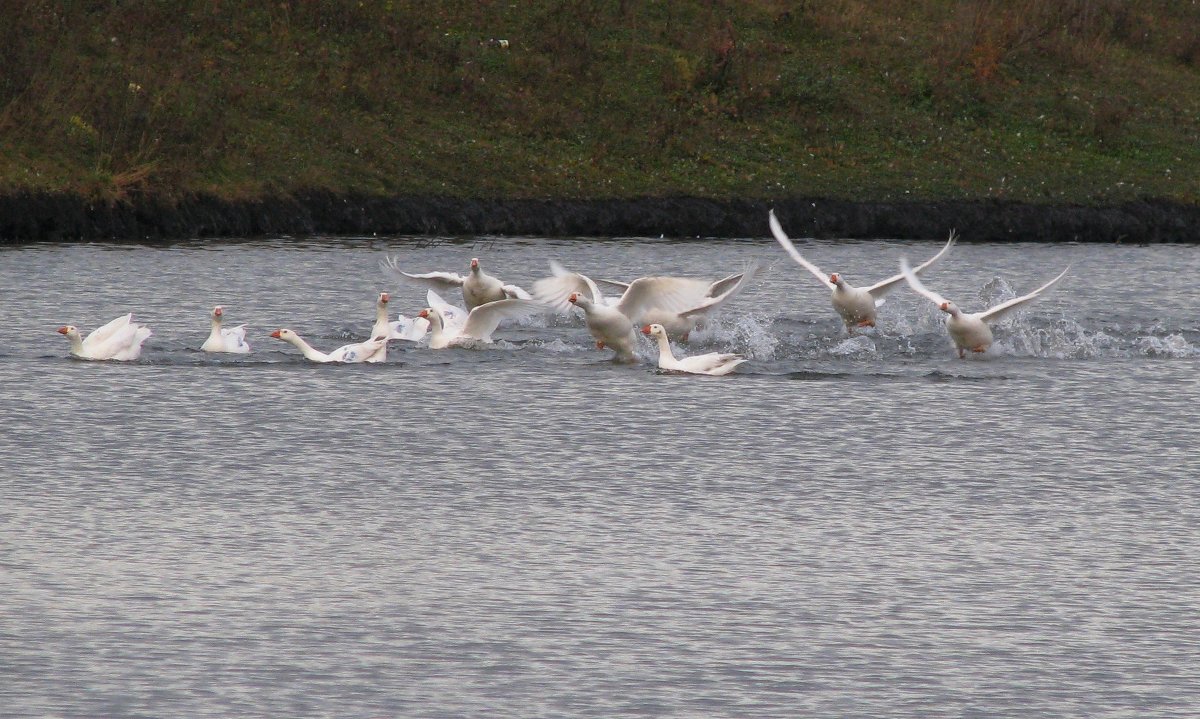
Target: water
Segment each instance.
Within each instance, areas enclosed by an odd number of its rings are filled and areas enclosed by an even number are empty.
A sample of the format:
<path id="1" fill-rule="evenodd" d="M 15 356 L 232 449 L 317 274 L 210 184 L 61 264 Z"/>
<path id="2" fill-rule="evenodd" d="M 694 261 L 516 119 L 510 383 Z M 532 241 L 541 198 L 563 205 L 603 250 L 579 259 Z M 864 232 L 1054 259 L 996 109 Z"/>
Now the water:
<path id="1" fill-rule="evenodd" d="M 507 239 L 478 244 L 397 238 L 139 246 L 43 245 L 0 250 L 0 291 L 7 320 L 0 327 L 0 715 L 16 717 L 371 717 L 554 716 L 796 717 L 1194 717 L 1200 704 L 1200 492 L 1197 485 L 1200 254 L 1193 247 L 959 245 L 927 283 L 971 310 L 1033 288 L 1071 263 L 1071 275 L 1049 295 L 1002 326 L 988 355 L 957 360 L 934 308 L 902 288 L 885 304 L 878 333 L 847 339 L 821 287 L 769 242 Z M 551 257 L 595 276 L 628 279 L 647 272 L 721 277 L 759 256 L 774 264 L 687 352 L 735 348 L 753 359 L 731 378 L 675 377 L 643 365 L 614 366 L 571 321 L 534 322 L 500 331 L 496 348 L 437 352 L 394 344 L 386 365 L 312 366 L 267 333 L 291 326 L 324 350 L 366 336 L 376 291 L 391 289 L 393 311 L 420 309 L 422 292 L 386 281 L 376 265 L 384 250 L 401 256 L 407 268 L 464 270 L 472 255 L 508 281 L 529 285 Z M 88 329 L 131 309 L 156 332 L 138 363 L 72 361 L 56 328 L 67 321 Z M 799 243 L 813 261 L 863 284 L 894 272 L 900 254 L 919 260 L 941 245 L 936 242 Z M 220 358 L 197 353 L 212 304 L 226 304 L 230 323 L 249 322 L 253 355 Z"/>

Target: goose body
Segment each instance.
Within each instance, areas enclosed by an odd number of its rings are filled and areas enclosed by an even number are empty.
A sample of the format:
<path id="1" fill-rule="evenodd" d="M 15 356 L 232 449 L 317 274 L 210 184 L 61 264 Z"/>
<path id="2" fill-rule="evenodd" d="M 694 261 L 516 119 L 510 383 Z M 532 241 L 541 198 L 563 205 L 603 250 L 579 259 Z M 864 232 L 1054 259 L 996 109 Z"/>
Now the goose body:
<path id="1" fill-rule="evenodd" d="M 211 312 L 211 329 L 210 334 L 200 348 L 203 352 L 220 353 L 250 353 L 250 347 L 245 340 L 245 325 L 241 325 L 231 328 L 226 328 L 222 326 L 223 315 L 224 311 L 222 306 L 218 305 Z"/>
<path id="2" fill-rule="evenodd" d="M 271 337 L 280 339 L 298 348 L 306 359 L 319 363 L 377 363 L 386 361 L 387 343 L 387 336 L 377 336 L 370 340 L 364 342 L 344 345 L 328 353 L 324 353 L 315 349 L 296 333 L 289 329 L 280 329 L 270 333 Z"/>
<path id="3" fill-rule="evenodd" d="M 461 289 L 467 311 L 484 304 L 505 299 L 531 299 L 530 294 L 518 286 L 504 283 L 499 279 L 484 272 L 479 258 L 471 258 L 468 275 L 463 276 L 453 272 L 438 271 L 420 274 L 407 273 L 399 269 L 397 259 L 388 257 L 380 265 L 388 272 L 405 282 L 420 284 L 439 292 L 447 292 L 453 289 Z"/>
<path id="4" fill-rule="evenodd" d="M 730 353 L 710 353 L 683 358 L 676 358 L 671 350 L 668 333 L 661 324 L 648 324 L 641 329 L 642 333 L 653 337 L 657 342 L 659 349 L 658 365 L 660 369 L 671 371 L 714 376 L 722 376 L 730 373 L 747 360 L 739 355 Z"/>
<path id="5" fill-rule="evenodd" d="M 503 319 L 515 319 L 546 311 L 545 306 L 528 299 L 502 299 L 475 306 L 461 320 L 461 311 L 449 305 L 431 289 L 428 293 L 431 305 L 420 312 L 419 317 L 427 320 L 429 324 L 430 349 L 443 349 L 453 346 L 463 346 L 475 343 L 491 343 L 493 333 Z"/>
<path id="6" fill-rule="evenodd" d="M 598 349 L 612 349 L 615 353 L 615 360 L 622 362 L 633 362 L 637 359 L 634 354 L 636 339 L 631 319 L 617 308 L 597 303 L 579 293 L 572 293 L 568 298 L 569 303 L 583 310 L 587 329 L 595 340 Z"/>
<path id="7" fill-rule="evenodd" d="M 372 337 L 386 336 L 390 340 L 418 341 L 424 337 L 429 328 L 429 322 L 422 318 L 416 317 L 410 318 L 399 314 L 397 321 L 389 321 L 387 307 L 390 297 L 389 293 L 381 292 L 376 302 L 376 319 L 371 332 Z"/>
<path id="8" fill-rule="evenodd" d="M 150 329 L 132 321 L 132 314 L 130 313 L 113 320 L 88 334 L 86 338 L 82 338 L 76 326 L 68 325 L 60 327 L 57 332 L 66 336 L 70 343 L 70 351 L 72 355 L 83 359 L 100 360 L 129 361 L 139 359 L 144 341 L 153 334 Z"/>
<path id="9" fill-rule="evenodd" d="M 975 313 L 965 313 L 957 305 L 924 286 L 906 261 L 901 259 L 901 273 L 912 289 L 932 302 L 941 310 L 947 314 L 946 329 L 956 348 L 960 359 L 965 357 L 966 350 L 982 354 L 993 344 L 993 334 L 989 325 L 1020 306 L 1037 298 L 1043 292 L 1051 288 L 1065 276 L 1069 268 L 1065 269 L 1053 279 L 1029 293 L 1009 300 L 986 310 Z"/>
<path id="10" fill-rule="evenodd" d="M 841 273 L 826 274 L 818 267 L 804 258 L 796 249 L 784 231 L 772 209 L 769 213 L 769 224 L 775 239 L 795 262 L 807 270 L 831 291 L 831 304 L 843 321 L 848 331 L 852 334 L 856 328 L 876 326 L 877 308 L 883 304 L 885 295 L 905 280 L 903 274 L 896 274 L 867 287 L 856 287 L 850 284 Z M 956 234 L 952 231 L 945 245 L 937 254 L 912 270 L 917 275 L 933 266 L 949 251 L 956 241 Z"/>

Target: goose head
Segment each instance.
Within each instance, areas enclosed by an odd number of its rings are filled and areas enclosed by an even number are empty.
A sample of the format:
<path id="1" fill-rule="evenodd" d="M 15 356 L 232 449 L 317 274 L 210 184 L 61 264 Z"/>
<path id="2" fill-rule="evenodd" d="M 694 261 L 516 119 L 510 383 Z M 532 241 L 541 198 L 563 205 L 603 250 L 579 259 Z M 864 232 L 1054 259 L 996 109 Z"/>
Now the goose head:
<path id="1" fill-rule="evenodd" d="M 70 325 L 60 326 L 56 331 L 66 336 L 70 339 L 79 338 L 79 333 L 77 327 Z"/>
<path id="2" fill-rule="evenodd" d="M 478 258 L 472 258 L 470 262 L 470 270 L 472 274 L 478 274 L 481 270 L 480 263 Z"/>
<path id="3" fill-rule="evenodd" d="M 960 312 L 959 308 L 954 303 L 949 301 L 945 301 L 938 306 L 940 310 L 953 316 L 959 314 Z"/>
<path id="4" fill-rule="evenodd" d="M 830 275 L 829 280 L 832 284 L 839 288 L 845 288 L 846 284 L 844 279 L 841 274 L 835 272 Z"/>
<path id="5" fill-rule="evenodd" d="M 440 330 L 443 326 L 444 322 L 441 313 L 435 308 L 428 307 L 423 309 L 418 313 L 417 317 L 425 319 L 430 323 L 430 328 Z"/>
<path id="6" fill-rule="evenodd" d="M 279 329 L 269 334 L 270 337 L 290 342 L 294 341 L 297 337 L 296 333 L 289 329 Z"/>
<path id="7" fill-rule="evenodd" d="M 581 308 L 586 311 L 593 304 L 589 298 L 580 292 L 572 292 L 568 298 L 568 302 Z"/>
<path id="8" fill-rule="evenodd" d="M 223 314 L 223 306 L 217 304 L 212 310 L 211 315 L 213 319 L 219 321 Z"/>
<path id="9" fill-rule="evenodd" d="M 380 292 L 378 299 L 378 304 L 382 306 L 387 304 L 390 299 L 389 293 L 385 292 Z"/>
<path id="10" fill-rule="evenodd" d="M 644 325 L 641 329 L 642 334 L 654 336 L 655 337 L 666 336 L 666 331 L 663 325 L 656 323 Z"/>

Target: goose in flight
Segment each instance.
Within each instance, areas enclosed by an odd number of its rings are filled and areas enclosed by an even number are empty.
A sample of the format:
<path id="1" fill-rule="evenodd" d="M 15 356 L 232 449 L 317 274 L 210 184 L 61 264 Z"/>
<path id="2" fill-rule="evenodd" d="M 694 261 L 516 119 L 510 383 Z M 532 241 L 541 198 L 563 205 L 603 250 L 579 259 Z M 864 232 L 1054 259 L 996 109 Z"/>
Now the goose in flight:
<path id="1" fill-rule="evenodd" d="M 865 287 L 854 287 L 838 272 L 827 274 L 814 264 L 805 259 L 796 249 L 782 228 L 772 209 L 769 213 L 769 223 L 774 237 L 792 259 L 815 276 L 824 285 L 831 290 L 831 299 L 833 307 L 842 318 L 851 335 L 858 327 L 872 327 L 876 325 L 877 307 L 883 304 L 885 294 L 905 280 L 901 273 Z M 932 266 L 948 252 L 956 241 L 956 233 L 952 231 L 944 247 L 933 257 L 913 269 L 914 274 L 919 274 Z"/>
<path id="2" fill-rule="evenodd" d="M 901 259 L 901 274 L 914 291 L 928 299 L 949 316 L 946 322 L 946 328 L 957 349 L 959 358 L 964 358 L 967 350 L 978 353 L 986 351 L 993 342 L 993 335 L 989 325 L 1020 306 L 1035 299 L 1062 279 L 1070 268 L 1066 268 L 1056 277 L 1040 287 L 1025 295 L 1014 298 L 981 312 L 969 313 L 963 312 L 957 305 L 924 286 L 905 260 Z"/>

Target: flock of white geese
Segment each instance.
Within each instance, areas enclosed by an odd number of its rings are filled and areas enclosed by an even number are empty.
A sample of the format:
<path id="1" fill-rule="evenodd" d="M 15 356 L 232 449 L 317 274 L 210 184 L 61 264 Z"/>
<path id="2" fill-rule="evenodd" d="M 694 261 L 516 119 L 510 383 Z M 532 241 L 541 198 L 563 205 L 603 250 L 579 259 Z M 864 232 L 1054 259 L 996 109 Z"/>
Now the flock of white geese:
<path id="1" fill-rule="evenodd" d="M 269 335 L 295 346 L 307 360 L 320 363 L 385 362 L 389 341 L 426 342 L 431 350 L 490 343 L 501 322 L 546 313 L 572 313 L 579 310 L 598 349 L 612 349 L 618 362 L 635 362 L 636 329 L 656 340 L 659 350 L 658 367 L 667 371 L 708 375 L 727 375 L 747 359 L 736 354 L 715 352 L 679 358 L 671 351 L 670 338 L 682 341 L 752 281 L 759 265 L 714 282 L 690 278 L 664 276 L 642 277 L 628 283 L 592 279 L 551 261 L 551 275 L 535 282 L 530 292 L 485 273 L 478 259 L 472 259 L 468 275 L 440 271 L 418 274 L 404 272 L 393 257 L 380 264 L 400 281 L 426 286 L 428 306 L 413 317 L 388 318 L 389 293 L 379 294 L 376 320 L 368 341 L 344 345 L 329 352 L 318 351 L 291 329 L 278 329 Z M 902 258 L 899 273 L 866 287 L 853 287 L 840 272 L 826 273 L 799 253 L 771 210 L 768 221 L 774 237 L 791 258 L 830 290 L 833 309 L 839 314 L 851 335 L 859 328 L 875 326 L 877 309 L 887 292 L 904 282 L 948 315 L 945 327 L 961 359 L 969 352 L 985 352 L 994 340 L 989 324 L 1040 295 L 1065 277 L 1067 270 L 1031 292 L 976 313 L 968 313 L 923 284 L 918 275 L 935 265 L 956 244 L 953 232 L 939 253 L 913 268 Z M 137 360 L 152 330 L 136 322 L 130 312 L 83 336 L 70 324 L 57 330 L 69 339 L 71 355 L 87 360 Z M 211 311 L 211 332 L 199 349 L 216 353 L 250 353 L 244 325 L 224 327 L 224 307 L 218 306 Z M 461 290 L 464 306 L 455 306 L 439 294 Z M 599 285 L 614 287 L 620 294 L 606 297 Z"/>

